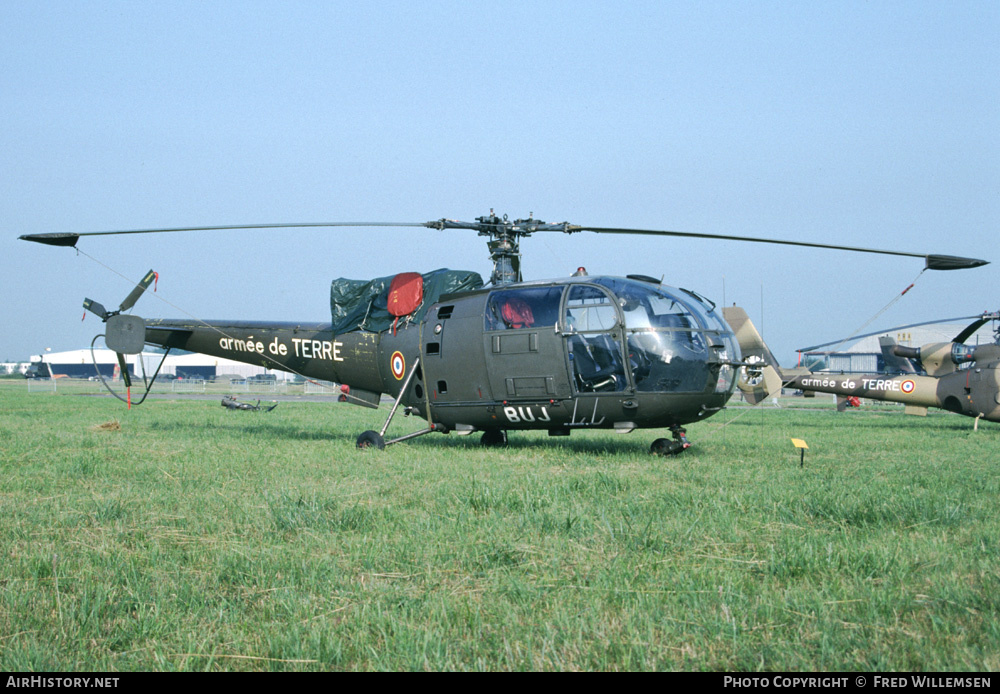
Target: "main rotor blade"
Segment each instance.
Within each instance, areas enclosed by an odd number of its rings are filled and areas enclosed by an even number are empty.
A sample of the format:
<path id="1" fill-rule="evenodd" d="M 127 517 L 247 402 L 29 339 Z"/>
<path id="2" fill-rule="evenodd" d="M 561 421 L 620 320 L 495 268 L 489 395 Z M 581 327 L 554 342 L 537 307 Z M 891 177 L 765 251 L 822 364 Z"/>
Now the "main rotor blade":
<path id="1" fill-rule="evenodd" d="M 132 307 L 156 277 L 156 273 L 151 269 L 142 280 L 131 292 L 120 305 L 119 311 L 124 312 Z"/>
<path id="2" fill-rule="evenodd" d="M 963 343 L 974 334 L 984 325 L 990 321 L 1000 318 L 1000 314 L 996 313 L 984 313 L 980 318 L 969 325 L 954 338 L 952 342 Z"/>
<path id="3" fill-rule="evenodd" d="M 730 235 L 660 230 L 580 226 L 567 223 L 549 224 L 528 219 L 512 223 L 508 226 L 520 225 L 512 233 L 523 236 L 545 231 L 571 233 L 587 231 L 596 233 L 663 236 L 751 242 L 923 258 L 927 269 L 942 270 L 966 269 L 989 264 L 986 260 L 947 255 L 915 253 L 801 241 Z M 72 233 L 50 233 L 23 235 L 19 239 L 57 246 L 75 246 L 81 237 L 88 236 L 206 231 L 296 228 L 349 227 L 420 227 L 438 229 L 467 229 L 480 231 L 496 229 L 500 231 L 508 227 L 507 221 L 489 222 L 485 221 L 469 222 L 442 219 L 434 221 L 420 223 L 404 222 L 336 222 L 290 223 L 186 227 Z"/>
<path id="4" fill-rule="evenodd" d="M 21 235 L 18 239 L 49 245 L 75 247 L 80 237 L 91 236 L 185 232 L 188 231 L 211 231 L 298 228 L 351 227 L 427 227 L 432 223 L 393 223 L 371 222 L 319 222 L 315 223 L 286 223 L 239 225 L 161 228 L 70 233 L 62 232 Z"/>
<path id="5" fill-rule="evenodd" d="M 854 341 L 873 336 L 921 326 L 948 323 L 976 319 L 982 316 L 971 316 L 934 320 L 899 326 L 859 335 L 852 336 L 848 339 Z M 796 352 L 804 353 L 832 345 L 836 345 L 846 341 L 845 339 L 841 339 L 796 350 Z M 960 342 L 963 340 L 954 340 Z M 975 332 L 974 329 L 971 334 Z"/>
<path id="6" fill-rule="evenodd" d="M 927 269 L 942 270 L 965 269 L 990 264 L 986 260 L 945 255 L 915 253 L 810 242 L 742 236 L 660 230 L 595 227 L 568 225 L 566 232 L 587 231 L 597 233 L 664 236 L 739 241 L 859 252 L 911 257 L 924 258 Z"/>

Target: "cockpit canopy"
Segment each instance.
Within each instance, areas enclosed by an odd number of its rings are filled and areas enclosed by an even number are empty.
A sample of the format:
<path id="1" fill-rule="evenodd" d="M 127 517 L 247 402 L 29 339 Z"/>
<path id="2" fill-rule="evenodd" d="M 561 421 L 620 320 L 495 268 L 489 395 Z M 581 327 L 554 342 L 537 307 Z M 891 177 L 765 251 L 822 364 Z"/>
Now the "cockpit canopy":
<path id="1" fill-rule="evenodd" d="M 633 387 L 638 391 L 665 392 L 727 392 L 733 389 L 735 370 L 724 362 L 738 361 L 739 353 L 732 331 L 710 303 L 693 293 L 640 280 L 608 277 L 576 278 L 569 283 L 517 286 L 492 292 L 487 302 L 485 330 L 510 330 L 551 327 L 566 336 L 567 352 L 579 391 L 622 390 Z"/>

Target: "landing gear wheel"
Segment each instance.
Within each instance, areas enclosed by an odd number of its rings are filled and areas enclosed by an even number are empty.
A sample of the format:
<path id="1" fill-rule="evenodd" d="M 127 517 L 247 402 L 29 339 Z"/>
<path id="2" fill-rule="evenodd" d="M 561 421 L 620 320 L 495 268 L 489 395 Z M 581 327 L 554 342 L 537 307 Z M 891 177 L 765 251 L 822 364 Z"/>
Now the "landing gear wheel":
<path id="1" fill-rule="evenodd" d="M 661 456 L 676 455 L 689 448 L 691 444 L 686 438 L 686 430 L 679 426 L 675 425 L 671 429 L 673 436 L 673 440 L 662 438 L 655 440 L 651 445 L 650 452 Z"/>
<path id="2" fill-rule="evenodd" d="M 485 447 L 504 447 L 508 444 L 507 431 L 496 429 L 489 429 L 483 432 L 481 439 L 481 445 Z"/>
<path id="3" fill-rule="evenodd" d="M 652 443 L 650 449 L 650 453 L 655 455 L 666 456 L 676 455 L 684 450 L 684 445 L 679 442 L 664 438 L 659 438 Z"/>
<path id="4" fill-rule="evenodd" d="M 385 447 L 385 443 L 383 437 L 377 432 L 370 430 L 359 435 L 356 442 L 357 448 L 362 449 L 375 448 L 382 451 Z"/>

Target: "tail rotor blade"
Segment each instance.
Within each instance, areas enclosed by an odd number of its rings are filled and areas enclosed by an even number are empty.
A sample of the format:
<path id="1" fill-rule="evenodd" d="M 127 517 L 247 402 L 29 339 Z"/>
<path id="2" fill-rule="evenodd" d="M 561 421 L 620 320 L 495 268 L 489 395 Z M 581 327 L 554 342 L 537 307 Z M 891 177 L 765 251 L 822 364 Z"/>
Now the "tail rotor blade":
<path id="1" fill-rule="evenodd" d="M 83 303 L 83 307 L 87 310 L 95 314 L 103 320 L 106 320 L 108 313 L 103 305 L 87 297 Z"/>
<path id="2" fill-rule="evenodd" d="M 120 372 L 126 388 L 131 388 L 131 376 L 130 376 L 124 354 L 117 353 L 117 358 L 120 368 Z"/>
<path id="3" fill-rule="evenodd" d="M 156 273 L 151 269 L 144 277 L 142 281 L 136 286 L 120 305 L 120 311 L 126 311 L 132 307 L 156 277 Z"/>

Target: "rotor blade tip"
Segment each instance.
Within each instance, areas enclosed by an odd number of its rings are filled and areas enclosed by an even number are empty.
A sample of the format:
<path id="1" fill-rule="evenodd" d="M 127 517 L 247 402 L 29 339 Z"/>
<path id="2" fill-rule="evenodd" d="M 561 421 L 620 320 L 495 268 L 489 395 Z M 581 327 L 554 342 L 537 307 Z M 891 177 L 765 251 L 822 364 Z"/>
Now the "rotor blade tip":
<path id="1" fill-rule="evenodd" d="M 926 255 L 926 269 L 939 270 L 948 270 L 969 269 L 983 266 L 989 264 L 987 260 L 946 255 Z"/>
<path id="2" fill-rule="evenodd" d="M 35 234 L 21 235 L 19 239 L 47 245 L 71 247 L 75 246 L 79 239 L 79 235 L 70 233 L 45 233 L 41 234 Z"/>

